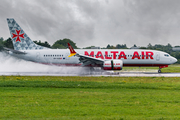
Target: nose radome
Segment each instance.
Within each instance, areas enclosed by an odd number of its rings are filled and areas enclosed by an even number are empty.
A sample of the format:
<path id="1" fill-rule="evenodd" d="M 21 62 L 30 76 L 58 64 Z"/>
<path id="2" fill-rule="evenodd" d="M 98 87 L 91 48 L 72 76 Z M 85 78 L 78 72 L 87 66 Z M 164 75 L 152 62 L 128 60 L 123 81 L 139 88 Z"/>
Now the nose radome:
<path id="1" fill-rule="evenodd" d="M 172 59 L 173 63 L 175 63 L 177 62 L 177 59 L 173 57 L 173 61 Z"/>
<path id="2" fill-rule="evenodd" d="M 175 57 L 175 62 L 177 62 L 177 59 Z"/>

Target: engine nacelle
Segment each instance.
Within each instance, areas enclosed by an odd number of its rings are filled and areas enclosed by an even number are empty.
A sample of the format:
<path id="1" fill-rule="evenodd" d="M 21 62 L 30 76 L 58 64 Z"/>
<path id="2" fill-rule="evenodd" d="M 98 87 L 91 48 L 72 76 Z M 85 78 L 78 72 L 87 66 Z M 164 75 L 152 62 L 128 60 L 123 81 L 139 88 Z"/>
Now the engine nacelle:
<path id="1" fill-rule="evenodd" d="M 105 61 L 103 65 L 103 69 L 106 70 L 122 70 L 123 65 L 123 61 L 121 60 L 111 60 L 109 61 Z"/>

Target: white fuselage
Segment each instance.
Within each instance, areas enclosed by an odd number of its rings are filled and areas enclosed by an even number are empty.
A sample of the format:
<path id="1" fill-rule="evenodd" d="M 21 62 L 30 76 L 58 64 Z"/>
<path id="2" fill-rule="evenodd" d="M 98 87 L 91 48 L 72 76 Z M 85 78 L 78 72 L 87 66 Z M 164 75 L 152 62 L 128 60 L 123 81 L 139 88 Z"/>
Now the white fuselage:
<path id="1" fill-rule="evenodd" d="M 103 59 L 104 61 L 109 60 L 118 60 L 118 59 L 123 61 L 123 66 L 163 66 L 172 64 L 176 62 L 178 60 L 177 59 L 164 52 L 154 50 L 134 49 L 76 49 L 75 52 L 76 50 L 78 54 L 87 55 L 96 58 Z M 26 52 L 26 54 L 17 54 L 11 53 L 13 56 L 30 61 L 46 64 L 65 65 L 71 65 L 75 66 L 83 64 L 81 62 L 80 64 L 79 57 L 75 56 L 69 57 L 68 56 L 70 53 L 69 49 L 48 49 L 46 50 L 29 50 L 23 51 L 21 52 Z"/>

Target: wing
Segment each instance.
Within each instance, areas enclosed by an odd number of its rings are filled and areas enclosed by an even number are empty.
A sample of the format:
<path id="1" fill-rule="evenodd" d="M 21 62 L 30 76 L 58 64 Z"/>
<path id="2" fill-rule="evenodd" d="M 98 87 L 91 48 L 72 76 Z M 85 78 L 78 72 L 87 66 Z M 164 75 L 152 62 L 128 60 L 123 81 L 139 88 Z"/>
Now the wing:
<path id="1" fill-rule="evenodd" d="M 70 55 L 68 57 L 74 56 L 74 55 L 78 57 L 79 57 L 80 62 L 83 63 L 83 66 L 90 66 L 88 65 L 93 66 L 103 66 L 104 60 L 103 60 L 99 58 L 95 58 L 88 56 L 83 55 L 76 53 L 72 46 L 68 43 L 68 46 L 70 51 Z"/>
<path id="2" fill-rule="evenodd" d="M 82 61 L 84 67 L 85 66 L 89 66 L 87 65 L 98 66 L 103 66 L 104 60 L 98 58 L 94 58 L 92 57 L 79 54 L 76 54 L 76 56 L 81 57 L 79 59 L 81 63 Z"/>

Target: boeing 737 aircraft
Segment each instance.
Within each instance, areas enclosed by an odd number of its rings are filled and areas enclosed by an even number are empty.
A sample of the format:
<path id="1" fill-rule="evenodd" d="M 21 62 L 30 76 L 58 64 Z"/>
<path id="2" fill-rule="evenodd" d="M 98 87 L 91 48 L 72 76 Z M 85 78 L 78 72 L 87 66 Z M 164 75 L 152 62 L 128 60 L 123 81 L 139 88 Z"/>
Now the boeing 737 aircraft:
<path id="1" fill-rule="evenodd" d="M 14 48 L 13 50 L 8 48 L 3 48 L 9 51 L 8 52 L 8 53 L 14 56 L 22 59 L 39 63 L 48 64 L 58 65 L 75 66 L 83 66 L 96 67 L 100 67 L 105 70 L 122 70 L 123 66 L 130 66 L 145 67 L 143 66 L 152 67 L 159 67 L 158 73 L 159 72 L 160 73 L 161 72 L 161 68 L 168 67 L 168 65 L 172 64 L 178 61 L 177 60 L 177 59 L 164 52 L 155 50 L 131 49 L 78 49 L 74 50 L 70 44 L 68 44 L 69 49 L 51 49 L 44 47 L 38 45 L 33 42 L 24 31 L 17 23 L 13 18 L 8 18 L 7 20 L 12 40 Z"/>

